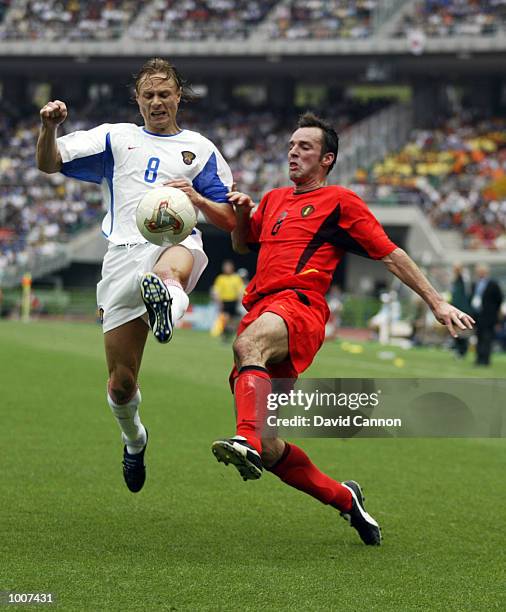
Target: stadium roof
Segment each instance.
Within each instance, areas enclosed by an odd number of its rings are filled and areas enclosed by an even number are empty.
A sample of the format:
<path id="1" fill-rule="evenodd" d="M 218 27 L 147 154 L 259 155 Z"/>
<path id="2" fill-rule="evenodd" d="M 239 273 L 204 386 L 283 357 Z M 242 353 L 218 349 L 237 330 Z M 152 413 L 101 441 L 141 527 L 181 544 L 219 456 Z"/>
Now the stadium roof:
<path id="1" fill-rule="evenodd" d="M 494 74 L 503 75 L 506 49 L 506 36 L 488 38 L 463 38 L 429 41 L 423 54 L 416 56 L 411 53 L 405 40 L 321 41 L 278 41 L 232 42 L 217 41 L 164 43 L 135 41 L 134 45 L 125 41 L 93 42 L 78 42 L 16 41 L 0 43 L 0 72 L 5 75 L 11 74 L 32 76 L 35 72 L 43 77 L 58 71 L 62 74 L 93 74 L 97 76 L 118 74 L 132 71 L 143 58 L 158 56 L 173 58 L 180 69 L 190 74 L 193 79 L 212 75 L 227 76 L 283 76 L 307 80 L 320 79 L 330 72 L 344 78 L 361 78 L 374 62 L 377 76 L 369 80 L 386 81 L 410 80 L 420 75 L 449 79 L 470 75 L 482 76 Z"/>

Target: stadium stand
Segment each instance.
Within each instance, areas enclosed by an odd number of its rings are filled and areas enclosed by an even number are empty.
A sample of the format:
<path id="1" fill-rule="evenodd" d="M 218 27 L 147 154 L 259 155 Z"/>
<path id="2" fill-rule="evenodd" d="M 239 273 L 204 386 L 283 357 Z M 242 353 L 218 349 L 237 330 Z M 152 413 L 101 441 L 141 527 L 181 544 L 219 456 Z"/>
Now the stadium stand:
<path id="1" fill-rule="evenodd" d="M 34 166 L 34 145 L 38 128 L 31 123 L 21 122 L 9 129 L 7 119 L 3 116 L 0 120 L 1 131 L 0 142 L 2 148 L 0 154 L 0 190 L 2 205 L 0 212 L 0 268 L 15 264 L 21 264 L 31 258 L 41 255 L 50 256 L 57 252 L 56 245 L 68 240 L 71 235 L 83 228 L 95 224 L 101 215 L 100 193 L 92 186 L 71 181 L 64 181 L 64 177 L 58 174 L 48 177 L 41 174 Z"/>
<path id="2" fill-rule="evenodd" d="M 77 0 L 0 0 L 0 41 L 5 43 L 4 52 L 16 54 L 33 53 L 30 43 L 36 39 L 45 53 L 72 56 L 76 53 L 95 53 L 100 43 L 101 55 L 123 55 L 132 53 L 131 40 L 136 40 L 140 45 L 133 54 L 208 55 L 242 55 L 245 50 L 242 45 L 248 43 L 247 55 L 279 52 L 328 53 L 330 49 L 337 53 L 386 53 L 460 50 L 479 51 L 504 49 L 506 43 L 497 36 L 505 31 L 506 0 L 294 0 L 183 0 L 153 0 L 141 3 L 130 0 L 93 0 L 89 2 Z M 164 47 L 153 47 L 160 42 Z M 2 11 L 6 14 L 2 23 Z"/>
<path id="3" fill-rule="evenodd" d="M 133 20 L 140 9 L 141 4 L 132 0 L 93 0 L 85 2 L 81 0 L 46 0 L 42 2 L 38 0 L 15 0 L 10 3 L 10 7 L 0 28 L 0 39 L 58 40 L 62 39 L 71 40 L 107 40 L 119 38 L 124 32 L 127 25 Z"/>
<path id="4" fill-rule="evenodd" d="M 409 34 L 411 30 L 421 30 L 427 37 L 440 37 L 468 35 L 473 36 L 488 36 L 496 34 L 506 29 L 506 0 L 424 0 L 415 2 L 413 12 L 406 14 L 399 25 L 396 34 L 400 36 Z"/>
<path id="5" fill-rule="evenodd" d="M 506 247 L 506 122 L 501 119 L 481 120 L 459 116 L 450 120 L 437 129 L 418 130 L 413 135 L 409 143 L 398 152 L 389 155 L 371 168 L 369 172 L 361 169 L 357 174 L 357 182 L 352 187 L 367 200 L 385 204 L 418 204 L 435 226 L 442 229 L 457 229 L 463 234 L 465 249 L 497 249 Z"/>
<path id="6" fill-rule="evenodd" d="M 227 40 L 233 38 L 247 38 L 255 26 L 262 21 L 271 8 L 276 4 L 276 0 L 186 0 L 182 2 L 175 0 L 155 0 L 144 10 L 142 15 L 130 32 L 133 37 L 142 40 L 199 40 L 208 39 Z"/>
<path id="7" fill-rule="evenodd" d="M 0 0 L 0 23 L 5 12 L 5 21 L 0 27 L 0 39 L 8 40 L 85 41 L 108 41 L 120 39 L 125 34 L 138 40 L 222 41 L 246 39 L 257 34 L 258 26 L 262 26 L 260 36 L 265 37 L 290 40 L 311 39 L 318 40 L 329 39 L 359 40 L 370 37 L 373 33 L 374 18 L 381 18 L 381 14 L 389 14 L 378 0 L 214 0 L 186 0 L 182 2 L 174 0 L 155 0 L 145 3 L 139 3 L 132 0 L 93 0 L 87 3 L 80 0 Z M 405 0 L 390 0 L 388 9 L 405 3 Z"/>
<path id="8" fill-rule="evenodd" d="M 377 6 L 377 0 L 292 0 L 279 4 L 273 12 L 268 34 L 274 38 L 299 39 L 327 39 L 331 38 L 358 39 L 367 38 L 373 34 L 373 13 Z"/>

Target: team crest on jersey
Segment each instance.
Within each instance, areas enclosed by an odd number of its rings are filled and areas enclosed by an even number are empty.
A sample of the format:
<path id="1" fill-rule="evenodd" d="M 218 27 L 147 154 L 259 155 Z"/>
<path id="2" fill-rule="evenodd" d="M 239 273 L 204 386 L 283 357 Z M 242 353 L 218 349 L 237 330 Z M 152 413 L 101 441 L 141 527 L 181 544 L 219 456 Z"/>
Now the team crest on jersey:
<path id="1" fill-rule="evenodd" d="M 181 154 L 182 154 L 183 162 L 187 165 L 191 165 L 196 156 L 193 152 L 189 151 L 182 151 Z"/>
<path id="2" fill-rule="evenodd" d="M 301 216 L 304 218 L 308 216 L 314 212 L 315 208 L 311 205 L 305 205 L 301 210 Z"/>

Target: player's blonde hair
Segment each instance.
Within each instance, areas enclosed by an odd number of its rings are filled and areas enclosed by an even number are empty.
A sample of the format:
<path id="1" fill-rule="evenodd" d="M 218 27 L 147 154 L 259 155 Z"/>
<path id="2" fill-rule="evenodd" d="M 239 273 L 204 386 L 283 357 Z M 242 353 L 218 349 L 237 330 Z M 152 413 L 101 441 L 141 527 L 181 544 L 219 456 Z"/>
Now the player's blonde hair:
<path id="1" fill-rule="evenodd" d="M 143 80 L 155 74 L 165 74 L 168 80 L 174 80 L 181 92 L 181 98 L 185 101 L 192 101 L 197 97 L 185 79 L 183 78 L 174 65 L 167 60 L 159 57 L 155 57 L 146 61 L 139 71 L 134 77 L 134 86 L 136 94 L 138 94 Z"/>

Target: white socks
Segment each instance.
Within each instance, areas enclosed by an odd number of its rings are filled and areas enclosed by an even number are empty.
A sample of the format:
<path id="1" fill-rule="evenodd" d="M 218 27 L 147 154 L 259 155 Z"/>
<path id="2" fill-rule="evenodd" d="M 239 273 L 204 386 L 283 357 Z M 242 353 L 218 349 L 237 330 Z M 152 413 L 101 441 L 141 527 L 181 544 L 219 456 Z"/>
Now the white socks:
<path id="1" fill-rule="evenodd" d="M 164 282 L 172 299 L 172 304 L 171 309 L 172 313 L 173 323 L 182 318 L 188 307 L 189 303 L 189 298 L 178 281 L 171 279 L 165 279 Z"/>
<path id="2" fill-rule="evenodd" d="M 123 441 L 127 448 L 128 454 L 136 454 L 142 451 L 146 443 L 146 431 L 140 420 L 138 409 L 141 399 L 140 391 L 139 388 L 127 404 L 116 404 L 108 392 L 107 396 L 108 402 L 122 432 Z"/>

